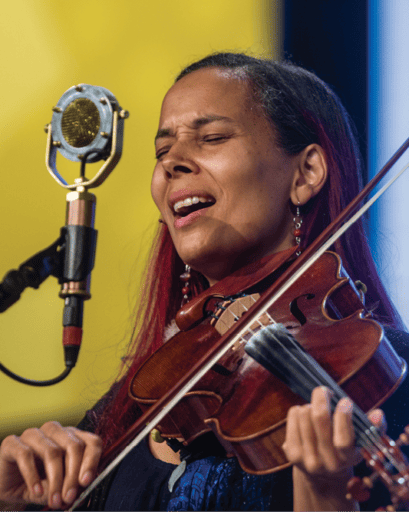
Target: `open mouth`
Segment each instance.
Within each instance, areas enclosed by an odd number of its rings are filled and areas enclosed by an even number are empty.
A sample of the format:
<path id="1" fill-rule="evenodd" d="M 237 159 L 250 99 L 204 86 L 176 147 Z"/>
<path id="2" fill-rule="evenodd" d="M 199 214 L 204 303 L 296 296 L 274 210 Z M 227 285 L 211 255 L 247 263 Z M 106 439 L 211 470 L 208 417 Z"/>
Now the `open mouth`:
<path id="1" fill-rule="evenodd" d="M 203 197 L 193 196 L 177 202 L 174 204 L 173 209 L 175 216 L 180 217 L 185 217 L 196 211 L 204 209 L 209 207 L 215 204 L 215 199 L 208 197 Z"/>

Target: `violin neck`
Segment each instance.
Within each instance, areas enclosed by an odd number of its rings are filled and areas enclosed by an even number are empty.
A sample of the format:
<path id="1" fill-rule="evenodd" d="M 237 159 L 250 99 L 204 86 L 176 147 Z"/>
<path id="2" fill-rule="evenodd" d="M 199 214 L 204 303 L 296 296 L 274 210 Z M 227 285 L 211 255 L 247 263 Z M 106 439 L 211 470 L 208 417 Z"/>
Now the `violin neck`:
<path id="1" fill-rule="evenodd" d="M 321 386 L 329 388 L 332 392 L 330 404 L 333 413 L 338 402 L 347 395 L 335 381 L 317 362 L 313 357 L 309 355 L 283 325 L 278 323 L 269 325 L 260 330 L 246 343 L 245 352 L 270 372 L 281 380 L 295 393 L 307 402 L 311 402 L 311 394 L 314 388 Z M 353 420 L 356 436 L 356 444 L 361 447 L 366 447 L 370 438 L 374 435 L 379 435 L 378 429 L 374 427 L 361 409 L 354 404 L 353 409 Z"/>

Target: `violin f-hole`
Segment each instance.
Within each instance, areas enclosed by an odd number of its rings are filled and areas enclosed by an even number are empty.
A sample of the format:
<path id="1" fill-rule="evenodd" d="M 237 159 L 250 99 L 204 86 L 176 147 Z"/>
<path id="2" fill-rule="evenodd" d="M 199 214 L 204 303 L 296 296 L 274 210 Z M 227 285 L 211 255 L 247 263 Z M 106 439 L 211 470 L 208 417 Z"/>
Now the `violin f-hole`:
<path id="1" fill-rule="evenodd" d="M 290 311 L 293 316 L 297 319 L 300 324 L 300 326 L 304 325 L 307 321 L 306 317 L 305 316 L 301 310 L 298 305 L 298 301 L 299 299 L 304 297 L 308 300 L 314 299 L 315 295 L 316 294 L 308 293 L 306 294 L 305 294 L 295 298 L 290 304 Z"/>
<path id="2" fill-rule="evenodd" d="M 217 363 L 213 365 L 211 369 L 219 374 L 223 376 L 229 376 L 233 374 L 233 371 L 231 371 L 223 366 L 223 365 Z"/>

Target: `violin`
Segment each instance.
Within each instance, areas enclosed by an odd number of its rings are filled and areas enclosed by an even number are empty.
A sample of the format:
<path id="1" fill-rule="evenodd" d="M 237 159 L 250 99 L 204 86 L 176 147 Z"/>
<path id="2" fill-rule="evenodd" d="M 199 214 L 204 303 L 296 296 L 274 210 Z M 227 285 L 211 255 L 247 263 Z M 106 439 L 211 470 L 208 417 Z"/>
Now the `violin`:
<path id="1" fill-rule="evenodd" d="M 409 429 L 395 444 L 372 426 L 364 413 L 382 403 L 398 388 L 406 373 L 406 364 L 395 352 L 384 335 L 382 327 L 371 318 L 360 298 L 360 294 L 344 270 L 339 256 L 325 250 L 349 227 L 343 222 L 355 212 L 363 198 L 369 193 L 409 146 L 409 138 L 378 174 L 324 232 L 266 289 L 262 287 L 272 274 L 268 264 L 258 270 L 249 287 L 243 278 L 234 286 L 232 276 L 221 281 L 191 301 L 178 313 L 176 320 L 181 331 L 142 364 L 132 380 L 129 392 L 145 413 L 108 451 L 103 462 L 105 469 L 71 507 L 77 507 L 97 484 L 156 426 L 164 438 L 182 438 L 187 445 L 204 433 L 212 430 L 229 455 L 235 455 L 245 471 L 261 474 L 277 471 L 289 465 L 281 448 L 285 434 L 285 418 L 290 407 L 308 400 L 313 388 L 319 385 L 328 385 L 333 391 L 332 407 L 347 393 L 355 403 L 353 419 L 362 453 L 375 473 L 363 483 L 353 480 L 348 489 L 352 497 L 362 497 L 378 475 L 388 487 L 395 507 L 409 507 L 409 474 L 408 463 L 397 447 L 409 440 Z M 348 221 L 353 222 L 362 211 L 370 206 L 372 199 Z M 114 460 L 117 450 L 132 439 L 131 443 Z M 260 293 L 255 296 L 252 289 L 257 285 L 261 286 Z M 242 292 L 250 288 L 252 293 L 243 296 Z M 158 382 L 154 375 L 162 375 Z"/>
<path id="2" fill-rule="evenodd" d="M 398 357 L 384 335 L 382 327 L 374 320 L 365 316 L 365 309 L 353 284 L 343 269 L 339 255 L 327 251 L 287 290 L 267 313 L 249 326 L 248 330 L 200 380 L 156 427 L 164 438 L 183 438 L 186 446 L 199 436 L 212 430 L 229 455 L 237 457 L 242 468 L 247 472 L 261 475 L 281 470 L 289 465 L 281 447 L 285 439 L 286 416 L 290 407 L 309 401 L 312 390 L 319 385 L 328 385 L 334 391 L 336 381 L 361 410 L 366 412 L 378 406 L 397 389 L 406 374 L 406 363 Z M 228 300 L 206 293 L 189 306 L 194 311 L 200 303 L 204 320 L 196 326 L 176 335 L 145 361 L 133 378 L 128 392 L 144 412 L 184 376 L 189 366 L 199 360 L 223 333 L 229 329 L 261 297 L 255 294 Z M 320 375 L 319 366 L 332 378 L 332 383 Z M 311 356 L 311 362 L 303 361 L 300 356 L 306 352 Z M 298 340 L 294 348 L 288 347 L 290 338 Z"/>

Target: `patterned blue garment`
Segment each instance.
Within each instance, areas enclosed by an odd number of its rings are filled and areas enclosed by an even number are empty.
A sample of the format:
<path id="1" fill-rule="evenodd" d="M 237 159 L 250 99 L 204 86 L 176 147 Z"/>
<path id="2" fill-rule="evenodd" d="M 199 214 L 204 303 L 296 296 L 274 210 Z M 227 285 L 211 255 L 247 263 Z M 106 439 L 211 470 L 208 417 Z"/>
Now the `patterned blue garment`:
<path id="1" fill-rule="evenodd" d="M 224 458 L 211 456 L 206 458 L 194 461 L 187 465 L 186 470 L 177 483 L 168 504 L 167 510 L 191 511 L 196 510 L 292 510 L 292 487 L 291 470 L 282 471 L 276 474 L 257 476 L 245 473 L 240 467 L 236 458 Z"/>

